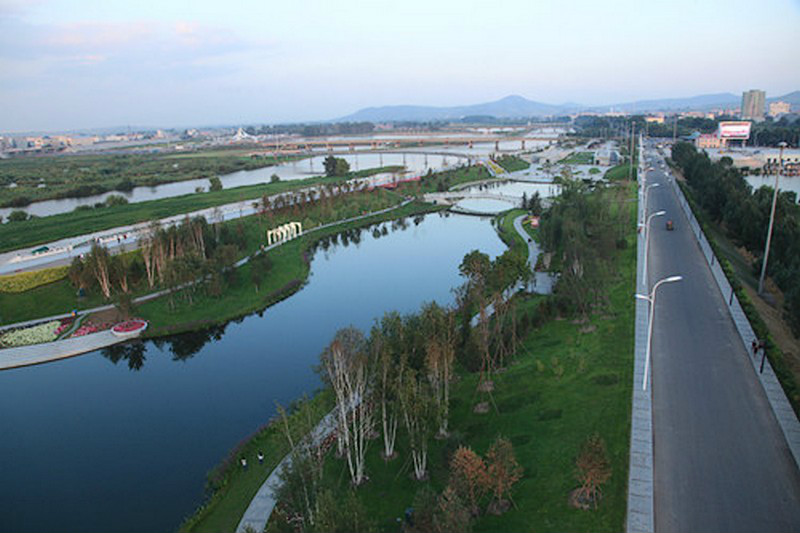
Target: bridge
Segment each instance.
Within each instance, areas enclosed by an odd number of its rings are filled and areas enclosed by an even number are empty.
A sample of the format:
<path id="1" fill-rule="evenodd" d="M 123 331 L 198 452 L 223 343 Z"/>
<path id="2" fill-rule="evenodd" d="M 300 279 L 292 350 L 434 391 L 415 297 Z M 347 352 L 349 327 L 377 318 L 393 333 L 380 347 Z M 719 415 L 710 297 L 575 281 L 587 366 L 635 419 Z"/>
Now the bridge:
<path id="1" fill-rule="evenodd" d="M 424 195 L 424 201 L 441 205 L 452 205 L 464 199 L 476 199 L 495 200 L 509 203 L 517 207 L 521 207 L 521 198 L 519 197 L 506 195 L 484 191 L 451 191 L 447 192 L 428 193 Z"/>
<path id="2" fill-rule="evenodd" d="M 332 153 L 336 150 L 344 147 L 348 152 L 355 152 L 357 147 L 367 147 L 371 150 L 396 150 L 404 148 L 431 146 L 464 146 L 469 149 L 473 148 L 475 144 L 486 144 L 494 143 L 494 151 L 500 151 L 500 143 L 519 143 L 519 150 L 526 150 L 526 142 L 540 142 L 555 143 L 559 139 L 552 136 L 505 136 L 501 137 L 471 136 L 466 137 L 448 136 L 407 136 L 389 139 L 362 138 L 336 139 L 286 139 L 258 140 L 253 143 L 263 149 L 265 153 L 254 152 L 250 156 L 281 154 L 301 154 L 318 152 L 322 149 Z"/>

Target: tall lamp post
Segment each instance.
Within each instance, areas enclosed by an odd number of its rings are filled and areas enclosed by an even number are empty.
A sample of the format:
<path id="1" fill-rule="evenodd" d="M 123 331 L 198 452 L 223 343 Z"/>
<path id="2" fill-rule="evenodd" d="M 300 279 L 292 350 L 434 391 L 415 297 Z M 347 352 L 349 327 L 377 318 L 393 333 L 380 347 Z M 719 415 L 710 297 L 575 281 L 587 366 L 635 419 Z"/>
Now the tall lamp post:
<path id="1" fill-rule="evenodd" d="M 759 281 L 758 292 L 760 296 L 763 292 L 763 288 L 769 254 L 774 222 L 778 192 L 779 178 L 783 171 L 783 152 L 788 143 L 785 142 L 778 143 L 780 147 L 779 166 L 779 170 L 776 175 L 769 223 L 763 263 Z"/>
<path id="2" fill-rule="evenodd" d="M 681 275 L 676 275 L 662 279 L 655 284 L 649 295 L 636 294 L 634 297 L 648 301 L 650 306 L 649 314 L 647 344 L 645 359 L 644 377 L 643 378 L 642 389 L 647 390 L 647 380 L 650 363 L 651 348 L 654 316 L 656 291 L 661 284 L 679 281 L 683 279 Z"/>
<path id="3" fill-rule="evenodd" d="M 644 226 L 645 238 L 644 254 L 643 267 L 643 282 L 645 287 L 649 286 L 648 285 L 647 280 L 648 280 L 647 275 L 648 253 L 650 232 L 650 223 L 652 218 L 665 215 L 666 211 L 662 210 L 652 214 L 648 217 L 646 222 Z"/>

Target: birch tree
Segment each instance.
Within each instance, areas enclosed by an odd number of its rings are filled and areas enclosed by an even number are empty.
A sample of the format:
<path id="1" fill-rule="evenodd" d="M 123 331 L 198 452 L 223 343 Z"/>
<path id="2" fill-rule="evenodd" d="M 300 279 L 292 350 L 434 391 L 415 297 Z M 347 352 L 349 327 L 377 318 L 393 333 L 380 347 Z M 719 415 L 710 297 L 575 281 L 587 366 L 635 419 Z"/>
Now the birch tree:
<path id="1" fill-rule="evenodd" d="M 366 397 L 369 378 L 369 369 L 364 337 L 362 333 L 352 326 L 338 331 L 332 342 L 322 354 L 322 364 L 335 394 L 340 446 L 340 451 L 345 455 L 353 484 L 357 486 L 365 480 L 365 455 L 368 442 L 368 436 L 372 429 L 372 418 Z"/>
<path id="2" fill-rule="evenodd" d="M 415 479 L 424 480 L 426 476 L 427 466 L 428 443 L 433 423 L 433 402 L 428 388 L 424 382 L 418 379 L 415 370 L 407 369 L 403 374 L 400 382 L 399 395 L 403 418 L 408 435 L 409 445 L 411 450 Z"/>

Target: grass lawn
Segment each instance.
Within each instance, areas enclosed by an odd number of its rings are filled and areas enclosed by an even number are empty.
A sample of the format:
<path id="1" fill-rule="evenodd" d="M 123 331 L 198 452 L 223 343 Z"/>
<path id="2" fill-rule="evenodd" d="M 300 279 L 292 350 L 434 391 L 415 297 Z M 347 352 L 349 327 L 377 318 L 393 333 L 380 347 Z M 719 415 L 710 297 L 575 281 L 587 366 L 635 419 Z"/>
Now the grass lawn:
<path id="1" fill-rule="evenodd" d="M 589 165 L 593 164 L 594 158 L 594 152 L 588 152 L 574 152 L 564 159 L 559 162 L 565 164 L 584 165 Z"/>
<path id="2" fill-rule="evenodd" d="M 366 170 L 351 174 L 345 177 L 319 177 L 240 187 L 211 192 L 196 193 L 161 199 L 82 211 L 76 211 L 32 219 L 22 222 L 0 224 L 0 252 L 3 252 L 97 231 L 153 220 L 244 200 L 259 199 L 264 195 L 270 195 L 321 184 L 332 184 L 359 177 L 365 177 L 372 174 L 400 170 L 396 165 Z"/>
<path id="3" fill-rule="evenodd" d="M 512 172 L 526 169 L 530 167 L 530 164 L 526 161 L 516 156 L 506 155 L 502 156 L 495 161 L 508 172 Z"/>
<path id="4" fill-rule="evenodd" d="M 609 181 L 619 181 L 628 180 L 629 174 L 629 164 L 621 164 L 611 168 L 605 173 L 604 178 Z M 633 179 L 635 182 L 638 172 L 636 168 L 634 168 L 633 173 Z"/>
<path id="5" fill-rule="evenodd" d="M 398 458 L 386 464 L 380 456 L 381 440 L 373 440 L 367 453 L 368 482 L 356 490 L 356 494 L 382 531 L 399 531 L 398 519 L 412 503 L 416 491 L 426 484 L 440 492 L 447 482 L 449 455 L 460 445 L 467 445 L 484 455 L 496 437 L 501 435 L 511 440 L 517 458 L 524 470 L 524 478 L 514 487 L 513 496 L 516 507 L 501 516 L 481 515 L 474 524 L 474 531 L 621 531 L 624 525 L 626 505 L 634 329 L 635 239 L 632 225 L 627 232 L 629 246 L 617 252 L 614 267 L 616 274 L 608 289 L 610 308 L 590 317 L 587 323 L 580 324 L 565 320 L 551 320 L 527 335 L 507 371 L 495 375 L 494 409 L 487 414 L 473 414 L 473 406 L 484 399 L 476 390 L 478 375 L 460 371 L 451 391 L 450 439 L 429 441 L 429 481 L 418 482 L 411 479 L 410 455 L 403 430 L 398 437 Z M 596 431 L 605 440 L 612 469 L 611 479 L 603 488 L 603 496 L 598 510 L 582 511 L 568 506 L 568 494 L 578 486 L 575 477 L 575 458 L 583 442 Z M 325 478 L 340 494 L 350 489 L 346 463 L 330 454 L 326 459 Z M 544 296 L 529 296 L 520 306 L 533 311 Z"/>

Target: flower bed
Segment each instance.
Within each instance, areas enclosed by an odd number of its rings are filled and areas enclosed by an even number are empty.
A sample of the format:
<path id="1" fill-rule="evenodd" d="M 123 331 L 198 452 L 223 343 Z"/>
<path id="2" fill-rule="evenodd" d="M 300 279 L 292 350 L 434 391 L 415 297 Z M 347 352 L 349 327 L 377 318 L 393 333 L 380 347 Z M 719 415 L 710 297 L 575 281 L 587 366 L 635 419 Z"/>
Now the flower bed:
<path id="1" fill-rule="evenodd" d="M 56 332 L 62 323 L 57 320 L 25 328 L 18 329 L 7 332 L 0 336 L 0 346 L 7 347 L 17 347 L 50 342 L 56 339 Z"/>
<path id="2" fill-rule="evenodd" d="M 119 336 L 127 336 L 136 334 L 147 328 L 147 321 L 140 319 L 132 319 L 127 321 L 116 324 L 112 329 L 112 334 Z"/>
<path id="3" fill-rule="evenodd" d="M 59 325 L 55 332 L 55 336 L 58 337 L 67 330 L 71 327 L 75 319 L 72 317 L 61 320 Z"/>
<path id="4" fill-rule="evenodd" d="M 80 327 L 73 333 L 68 338 L 73 338 L 80 337 L 86 335 L 103 331 L 111 327 L 111 323 L 107 322 L 106 323 L 96 324 L 90 322 L 85 324 Z"/>

